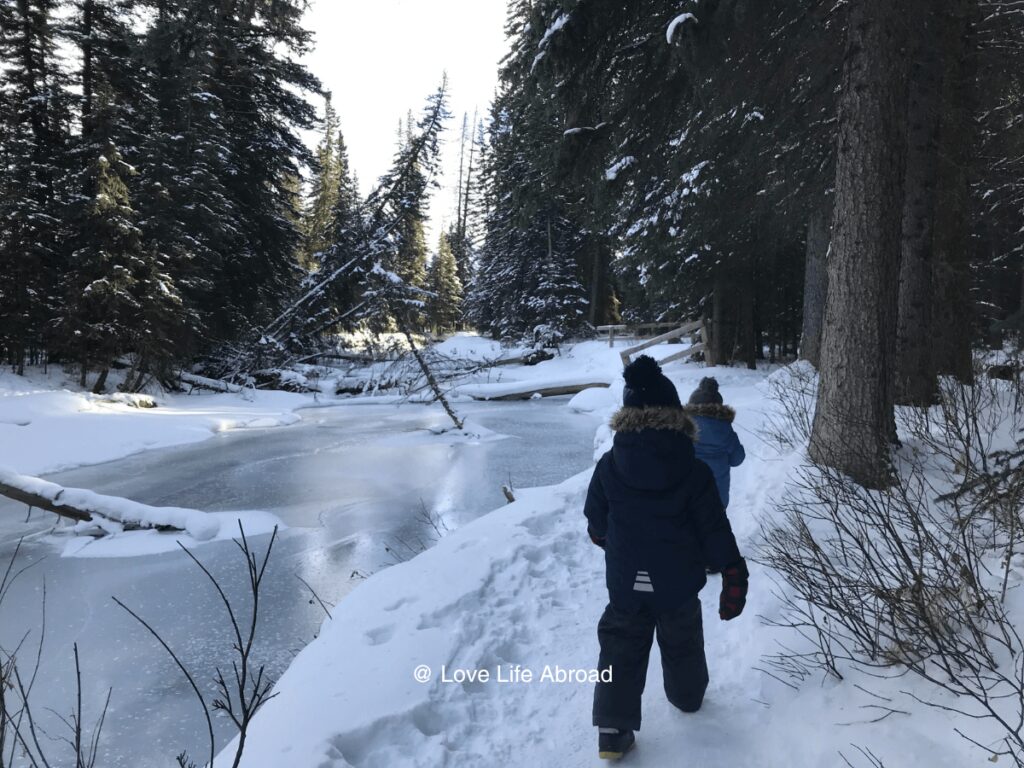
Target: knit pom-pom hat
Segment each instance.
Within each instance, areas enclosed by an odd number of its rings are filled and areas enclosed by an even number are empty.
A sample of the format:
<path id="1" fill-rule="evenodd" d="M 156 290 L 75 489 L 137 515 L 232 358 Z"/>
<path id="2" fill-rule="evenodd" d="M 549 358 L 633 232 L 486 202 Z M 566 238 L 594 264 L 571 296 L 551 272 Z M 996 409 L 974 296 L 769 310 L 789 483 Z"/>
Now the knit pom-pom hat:
<path id="1" fill-rule="evenodd" d="M 625 367 L 623 374 L 626 384 L 623 394 L 623 406 L 641 408 L 650 407 L 672 407 L 681 408 L 681 402 L 675 387 L 669 379 L 664 376 L 658 363 L 652 358 L 646 355 L 642 355 Z"/>
<path id="2" fill-rule="evenodd" d="M 706 404 L 723 404 L 723 399 L 719 391 L 719 385 L 716 379 L 711 377 L 705 377 L 700 382 L 698 388 L 693 391 L 689 398 L 689 404 L 693 405 Z"/>

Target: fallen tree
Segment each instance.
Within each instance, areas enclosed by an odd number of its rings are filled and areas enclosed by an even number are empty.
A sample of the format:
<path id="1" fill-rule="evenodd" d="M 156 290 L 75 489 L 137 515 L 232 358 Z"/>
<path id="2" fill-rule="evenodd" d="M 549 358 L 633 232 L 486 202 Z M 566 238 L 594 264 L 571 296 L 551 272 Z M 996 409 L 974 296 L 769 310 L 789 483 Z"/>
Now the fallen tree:
<path id="1" fill-rule="evenodd" d="M 86 489 L 69 488 L 35 477 L 18 474 L 12 470 L 0 467 L 0 495 L 28 505 L 51 512 L 80 524 L 91 525 L 106 533 L 116 533 L 129 530 L 153 529 L 163 531 L 182 531 L 198 541 L 205 541 L 214 538 L 219 533 L 220 523 L 218 519 L 198 510 L 170 507 L 154 507 L 118 497 L 101 495 Z"/>

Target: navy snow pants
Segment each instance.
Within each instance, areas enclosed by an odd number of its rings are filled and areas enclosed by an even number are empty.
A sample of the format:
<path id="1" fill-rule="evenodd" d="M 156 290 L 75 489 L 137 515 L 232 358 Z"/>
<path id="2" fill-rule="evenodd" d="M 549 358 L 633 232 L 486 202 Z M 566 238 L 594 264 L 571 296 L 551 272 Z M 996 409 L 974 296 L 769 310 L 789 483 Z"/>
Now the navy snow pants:
<path id="1" fill-rule="evenodd" d="M 598 636 L 600 645 L 599 670 L 612 669 L 611 682 L 597 682 L 595 691 L 593 709 L 593 726 L 639 731 L 641 723 L 641 698 L 645 687 L 650 649 L 656 632 L 662 659 L 664 689 L 669 702 L 684 712 L 696 712 L 700 707 L 709 681 L 704 648 L 701 605 L 698 597 L 694 597 L 680 609 L 667 613 L 656 613 L 654 609 L 645 605 L 623 608 L 609 603 L 598 624 Z"/>

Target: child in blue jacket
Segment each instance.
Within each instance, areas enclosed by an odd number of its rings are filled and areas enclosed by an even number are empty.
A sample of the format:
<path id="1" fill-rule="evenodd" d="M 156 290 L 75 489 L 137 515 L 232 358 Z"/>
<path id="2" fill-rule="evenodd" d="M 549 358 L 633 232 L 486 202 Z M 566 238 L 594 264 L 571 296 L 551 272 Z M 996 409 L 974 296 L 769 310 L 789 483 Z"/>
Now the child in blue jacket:
<path id="1" fill-rule="evenodd" d="M 688 404 L 683 410 L 697 425 L 698 433 L 694 448 L 696 457 L 708 465 L 712 471 L 723 507 L 728 508 L 730 497 L 730 468 L 739 466 L 745 459 L 745 451 L 732 425 L 736 410 L 724 404 L 716 379 L 707 377 L 702 379 L 698 387 L 690 396 Z"/>

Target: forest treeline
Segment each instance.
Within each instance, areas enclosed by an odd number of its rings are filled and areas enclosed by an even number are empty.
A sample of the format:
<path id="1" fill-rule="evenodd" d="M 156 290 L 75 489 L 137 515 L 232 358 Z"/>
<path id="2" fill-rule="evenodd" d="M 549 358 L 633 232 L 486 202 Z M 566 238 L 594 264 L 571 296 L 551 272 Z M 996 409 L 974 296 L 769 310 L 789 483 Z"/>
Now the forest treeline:
<path id="1" fill-rule="evenodd" d="M 170 384 L 176 367 L 200 361 L 209 369 L 226 360 L 250 373 L 258 365 L 287 362 L 326 334 L 358 327 L 427 329 L 449 330 L 462 320 L 459 305 L 468 275 L 467 218 L 478 127 L 463 125 L 465 156 L 458 214 L 430 261 L 424 233 L 427 197 L 437 185 L 439 137 L 447 119 L 445 85 L 429 99 L 421 118 L 410 116 L 399 128 L 394 166 L 367 197 L 361 196 L 329 95 L 299 60 L 312 44 L 312 34 L 302 26 L 306 4 L 298 0 L 2 0 L 0 14 L 0 356 L 19 373 L 29 363 L 61 362 L 79 370 L 82 382 L 102 391 L 111 365 L 131 367 L 124 386 L 137 387 L 153 375 Z M 380 276 L 398 277 L 408 289 L 402 298 L 374 283 Z M 300 132 L 314 130 L 323 137 L 314 151 L 305 147 Z M 322 96 L 327 98 L 326 117 L 317 115 Z"/>
<path id="2" fill-rule="evenodd" d="M 851 3 L 726 0 L 659 2 L 520 0 L 511 4 L 507 31 L 513 45 L 501 69 L 501 89 L 492 109 L 486 166 L 488 205 L 477 281 L 469 298 L 468 315 L 475 325 L 501 335 L 530 329 L 529 296 L 558 289 L 563 312 L 543 319 L 573 328 L 623 320 L 678 320 L 702 315 L 713 322 L 716 361 L 794 355 L 803 337 L 807 355 L 816 362 L 824 304 L 825 264 L 833 218 L 841 90 Z M 949 288 L 970 286 L 972 298 L 943 297 L 950 311 L 935 318 L 967 328 L 974 338 L 993 339 L 1020 321 L 1022 232 L 1022 22 L 1012 3 L 977 0 L 951 3 L 905 2 L 898 5 L 894 19 L 908 30 L 913 83 L 904 106 L 913 155 L 908 173 L 907 247 L 937 255 L 936 275 L 949 275 Z"/>
<path id="3" fill-rule="evenodd" d="M 997 341 L 1020 326 L 1024 248 L 1024 124 L 1020 12 L 1004 0 L 900 1 L 890 12 L 871 0 L 848 3 L 772 0 L 511 0 L 507 25 L 509 45 L 489 114 L 447 132 L 461 149 L 454 211 L 438 243 L 425 242 L 429 197 L 438 186 L 438 146 L 448 118 L 444 86 L 399 127 L 393 168 L 362 196 L 330 98 L 298 59 L 312 42 L 299 0 L 3 0 L 0 4 L 0 227 L 0 353 L 18 370 L 26 363 L 59 360 L 96 375 L 128 359 L 135 373 L 167 371 L 202 358 L 245 369 L 303 359 L 341 330 L 478 330 L 503 339 L 558 340 L 609 322 L 706 319 L 717 361 L 803 356 L 819 364 L 836 224 L 857 219 L 861 203 L 839 198 L 840 158 L 859 117 L 849 112 L 845 134 L 842 100 L 859 49 L 850 13 L 891 20 L 896 37 L 869 40 L 877 59 L 892 51 L 903 78 L 889 94 L 901 103 L 885 138 L 895 153 L 863 157 L 852 178 L 897 184 L 887 201 L 884 285 L 900 306 L 896 330 L 901 398 L 926 399 L 934 373 L 963 371 L 970 344 Z M 875 285 L 871 262 L 855 262 L 846 279 Z M 310 151 L 298 135 L 313 128 L 322 138 Z"/>
<path id="4" fill-rule="evenodd" d="M 311 157 L 296 131 L 313 126 L 317 113 L 302 93 L 319 90 L 319 81 L 295 61 L 312 39 L 301 23 L 305 3 L 296 1 L 222 0 L 4 0 L 0 5 L 0 169 L 0 350 L 17 371 L 30 362 L 64 361 L 101 376 L 122 354 L 135 353 L 135 375 L 186 361 L 269 316 L 302 280 L 294 255 L 300 239 L 294 216 L 294 180 Z"/>

